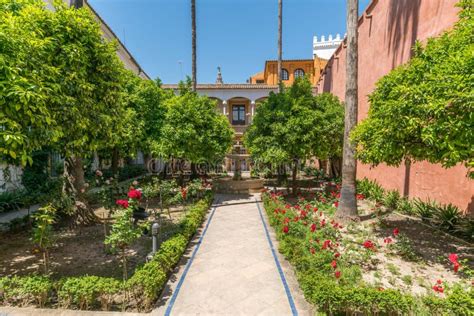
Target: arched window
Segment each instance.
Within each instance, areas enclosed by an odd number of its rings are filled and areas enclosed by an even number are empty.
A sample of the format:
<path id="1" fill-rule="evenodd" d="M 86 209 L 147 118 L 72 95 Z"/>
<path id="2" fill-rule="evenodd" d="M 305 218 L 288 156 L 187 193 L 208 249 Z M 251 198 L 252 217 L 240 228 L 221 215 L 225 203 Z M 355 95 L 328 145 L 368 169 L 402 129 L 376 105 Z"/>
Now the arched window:
<path id="1" fill-rule="evenodd" d="M 283 68 L 282 67 L 281 77 L 282 75 L 282 80 L 289 80 L 289 74 L 287 70 Z"/>
<path id="2" fill-rule="evenodd" d="M 299 68 L 294 71 L 294 75 L 295 79 L 299 77 L 303 77 L 305 75 L 305 71 L 304 73 L 303 69 Z"/>

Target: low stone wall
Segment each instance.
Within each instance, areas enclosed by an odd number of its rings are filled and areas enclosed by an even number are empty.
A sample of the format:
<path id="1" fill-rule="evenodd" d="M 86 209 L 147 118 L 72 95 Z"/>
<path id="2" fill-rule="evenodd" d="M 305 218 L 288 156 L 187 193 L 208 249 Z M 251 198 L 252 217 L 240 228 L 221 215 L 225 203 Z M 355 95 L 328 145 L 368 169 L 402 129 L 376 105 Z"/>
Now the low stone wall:
<path id="1" fill-rule="evenodd" d="M 217 193 L 226 193 L 243 194 L 247 194 L 257 192 L 264 188 L 264 179 L 253 179 L 233 180 L 230 178 L 224 178 L 222 179 L 218 179 L 214 180 L 213 185 L 213 190 Z"/>

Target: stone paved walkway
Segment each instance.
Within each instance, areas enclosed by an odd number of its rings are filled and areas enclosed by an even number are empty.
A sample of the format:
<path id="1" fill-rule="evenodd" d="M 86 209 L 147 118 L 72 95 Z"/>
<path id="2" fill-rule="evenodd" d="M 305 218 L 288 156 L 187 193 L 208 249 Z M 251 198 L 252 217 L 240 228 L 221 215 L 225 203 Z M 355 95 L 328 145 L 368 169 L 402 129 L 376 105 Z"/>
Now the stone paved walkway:
<path id="1" fill-rule="evenodd" d="M 168 283 L 159 307 L 153 311 L 154 315 L 295 315 L 310 315 L 311 311 L 301 294 L 290 266 L 277 253 L 277 244 L 274 238 L 272 228 L 267 224 L 268 236 L 263 221 L 267 219 L 262 206 L 260 212 L 254 196 L 217 195 L 216 199 L 218 203 L 210 214 L 207 225 L 196 239 L 178 271 Z M 269 238 L 273 243 L 275 251 L 270 248 Z"/>

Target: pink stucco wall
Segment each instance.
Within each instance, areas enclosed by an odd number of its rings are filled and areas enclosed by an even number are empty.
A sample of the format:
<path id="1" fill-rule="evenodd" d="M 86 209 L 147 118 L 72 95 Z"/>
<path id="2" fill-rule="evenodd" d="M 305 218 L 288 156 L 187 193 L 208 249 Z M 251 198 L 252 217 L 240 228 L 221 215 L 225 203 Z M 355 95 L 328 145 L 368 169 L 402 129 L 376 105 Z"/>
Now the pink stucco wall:
<path id="1" fill-rule="evenodd" d="M 406 62 L 411 56 L 411 48 L 416 40 L 424 41 L 428 38 L 434 36 L 451 27 L 457 20 L 458 7 L 454 7 L 458 0 L 373 0 L 359 20 L 359 76 L 358 83 L 359 100 L 358 119 L 361 120 L 367 116 L 369 106 L 367 96 L 373 90 L 378 79 L 397 66 Z M 373 167 L 359 163 L 357 174 L 358 179 L 365 177 L 376 180 L 387 189 L 397 189 L 410 197 L 431 198 L 443 203 L 452 203 L 469 212 L 474 213 L 474 182 L 466 177 L 467 169 L 461 165 L 448 169 L 426 162 L 417 162 L 408 167 L 403 165 L 397 168 L 384 165 Z M 345 60 L 346 50 L 343 43 L 334 54 L 327 66 L 317 86 L 317 92 L 332 92 L 344 101 L 345 85 Z"/>

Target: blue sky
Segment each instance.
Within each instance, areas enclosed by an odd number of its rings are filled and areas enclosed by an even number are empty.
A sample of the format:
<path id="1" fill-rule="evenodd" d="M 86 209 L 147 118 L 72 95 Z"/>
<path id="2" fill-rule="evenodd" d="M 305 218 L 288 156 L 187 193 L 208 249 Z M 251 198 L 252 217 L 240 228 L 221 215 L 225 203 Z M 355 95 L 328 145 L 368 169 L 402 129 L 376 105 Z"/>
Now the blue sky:
<path id="1" fill-rule="evenodd" d="M 245 82 L 251 75 L 263 70 L 265 60 L 277 58 L 277 0 L 197 0 L 197 57 L 198 83 L 214 83 L 216 76 L 216 67 L 221 65 L 224 83 Z M 190 0 L 89 0 L 89 2 L 120 38 L 151 78 L 160 77 L 164 83 L 175 83 L 191 73 L 191 41 Z M 301 59 L 312 58 L 312 40 L 314 35 L 345 34 L 345 0 L 283 0 L 283 59 Z M 361 13 L 370 0 L 360 0 Z"/>

